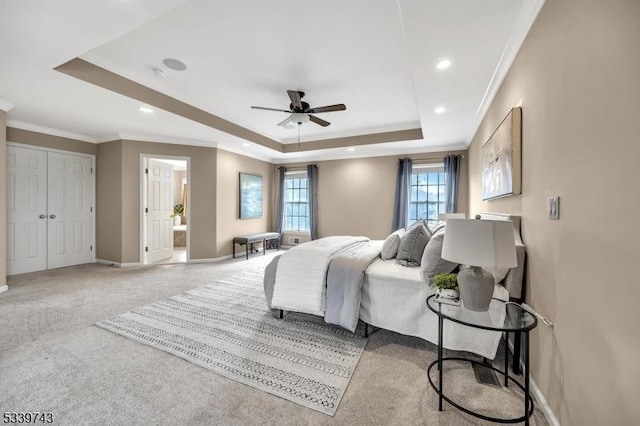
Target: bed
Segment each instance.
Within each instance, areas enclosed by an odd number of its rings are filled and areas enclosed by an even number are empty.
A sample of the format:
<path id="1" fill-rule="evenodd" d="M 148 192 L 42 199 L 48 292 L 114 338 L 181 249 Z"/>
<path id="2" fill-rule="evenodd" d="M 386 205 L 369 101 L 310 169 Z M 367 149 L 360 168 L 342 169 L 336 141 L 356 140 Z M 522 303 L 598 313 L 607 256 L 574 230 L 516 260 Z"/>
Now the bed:
<path id="1" fill-rule="evenodd" d="M 325 317 L 325 321 L 354 331 L 359 319 L 369 325 L 437 343 L 437 316 L 426 307 L 424 300 L 435 291 L 426 283 L 419 267 L 408 267 L 400 265 L 395 259 L 384 260 L 379 257 L 382 241 L 372 241 L 364 237 L 339 236 L 321 239 L 312 244 L 303 244 L 275 258 L 268 266 L 265 272 L 265 293 L 269 307 L 275 310 L 296 311 Z M 495 357 L 501 334 L 485 330 L 476 330 L 453 323 L 447 323 L 448 330 L 444 337 L 444 347 L 448 349 L 469 351 L 490 359 Z M 513 222 L 518 266 L 509 270 L 503 280 L 494 286 L 494 297 L 503 300 L 521 300 L 525 250 L 520 235 L 520 216 L 493 213 L 484 213 L 475 217 L 481 220 L 505 220 Z"/>

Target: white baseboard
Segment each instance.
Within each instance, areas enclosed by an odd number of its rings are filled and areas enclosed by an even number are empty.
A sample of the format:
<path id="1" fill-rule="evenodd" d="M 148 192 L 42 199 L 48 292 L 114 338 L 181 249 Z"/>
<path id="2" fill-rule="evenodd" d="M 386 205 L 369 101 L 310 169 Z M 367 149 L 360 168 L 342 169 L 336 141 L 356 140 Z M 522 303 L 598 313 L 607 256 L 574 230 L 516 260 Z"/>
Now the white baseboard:
<path id="1" fill-rule="evenodd" d="M 2 293 L 8 291 L 8 287 L 5 283 L 5 285 L 0 286 L 0 293 Z"/>
<path id="2" fill-rule="evenodd" d="M 561 426 L 558 420 L 535 381 L 530 376 L 530 384 L 533 395 L 537 402 L 540 409 L 551 426 Z"/>
<path id="3" fill-rule="evenodd" d="M 195 259 L 191 259 L 186 263 L 215 263 L 223 261 L 232 258 L 232 255 L 225 255 L 227 256 L 222 256 L 217 258 L 213 258 Z M 236 258 L 240 257 L 237 254 Z"/>
<path id="4" fill-rule="evenodd" d="M 101 259 L 96 259 L 96 263 L 122 268 L 131 267 L 135 267 L 144 266 L 139 262 L 129 263 L 122 263 Z M 195 263 L 193 264 L 202 263 L 216 263 L 231 259 L 232 259 L 232 255 L 227 255 L 215 258 L 193 259 L 188 260 L 188 261 L 184 263 Z M 238 260 L 241 256 L 236 252 L 236 257 Z M 145 266 L 150 266 L 153 264 L 144 265 Z M 243 252 L 242 257 L 244 259 L 244 254 Z"/>
<path id="5" fill-rule="evenodd" d="M 531 390 L 534 397 L 538 405 L 538 407 L 542 412 L 548 422 L 550 426 L 560 426 L 560 424 L 539 387 L 537 385 L 534 379 L 529 374 L 530 386 Z M 508 341 L 509 347 L 513 355 L 514 352 L 514 347 L 512 343 Z M 521 371 L 524 371 L 524 364 L 521 359 L 519 362 Z"/>
<path id="6" fill-rule="evenodd" d="M 123 268 L 140 266 L 142 265 L 138 262 L 126 263 L 122 263 L 106 260 L 100 259 L 96 259 L 96 263 L 103 264 L 120 268 Z"/>

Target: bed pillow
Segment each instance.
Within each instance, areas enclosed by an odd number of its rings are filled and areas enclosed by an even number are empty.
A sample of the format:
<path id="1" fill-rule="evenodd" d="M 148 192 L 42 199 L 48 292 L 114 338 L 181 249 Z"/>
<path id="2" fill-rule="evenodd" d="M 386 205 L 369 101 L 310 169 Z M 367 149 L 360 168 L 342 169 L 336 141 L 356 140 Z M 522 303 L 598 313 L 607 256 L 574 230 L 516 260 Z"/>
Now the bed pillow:
<path id="1" fill-rule="evenodd" d="M 443 259 L 441 257 L 444 238 L 446 227 L 442 228 L 432 235 L 424 251 L 421 261 L 421 274 L 425 282 L 430 283 L 431 278 L 435 275 L 441 273 L 451 273 L 459 264 Z"/>
<path id="2" fill-rule="evenodd" d="M 497 284 L 503 281 L 508 273 L 510 269 L 511 268 L 485 268 L 487 267 L 483 268 L 483 269 L 490 273 L 494 278 L 494 284 Z"/>
<path id="3" fill-rule="evenodd" d="M 388 260 L 396 257 L 401 240 L 405 233 L 404 227 L 397 230 L 388 236 L 385 240 L 382 247 L 381 252 L 381 258 L 384 260 Z"/>
<path id="4" fill-rule="evenodd" d="M 430 227 L 430 231 L 432 235 L 436 234 L 439 230 L 443 229 L 446 225 L 446 222 L 444 221 L 438 221 L 431 229 Z"/>
<path id="5" fill-rule="evenodd" d="M 400 243 L 397 254 L 398 263 L 404 266 L 420 266 L 422 255 L 430 237 L 430 232 L 422 220 L 407 229 Z"/>

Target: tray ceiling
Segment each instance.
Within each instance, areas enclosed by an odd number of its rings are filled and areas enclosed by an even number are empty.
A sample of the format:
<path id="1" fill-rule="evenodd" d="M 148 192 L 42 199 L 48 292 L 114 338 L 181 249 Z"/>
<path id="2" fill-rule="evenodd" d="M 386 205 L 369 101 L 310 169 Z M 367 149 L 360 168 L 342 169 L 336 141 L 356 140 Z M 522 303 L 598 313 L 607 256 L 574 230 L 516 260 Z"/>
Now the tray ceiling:
<path id="1" fill-rule="evenodd" d="M 231 2 L 200 0 L 103 0 L 88 2 L 68 0 L 59 2 L 1 2 L 0 17 L 4 64 L 0 72 L 0 99 L 15 106 L 8 111 L 9 125 L 25 128 L 45 129 L 93 142 L 122 138 L 212 146 L 275 162 L 436 151 L 466 147 L 538 11 L 543 0 L 459 0 L 453 1 L 397 0 L 365 0 L 309 2 L 243 0 Z M 288 109 L 287 89 L 305 91 L 305 101 L 314 106 L 345 103 L 348 110 L 318 115 L 332 124 L 325 128 L 309 122 L 291 130 L 277 126 L 288 114 L 250 109 L 251 105 Z M 178 58 L 189 67 L 184 71 L 175 71 L 162 64 L 165 58 Z M 442 71 L 435 66 L 442 59 L 451 60 L 451 67 Z M 67 64 L 88 64 L 81 72 Z M 140 106 L 152 107 L 154 113 L 141 113 Z M 435 113 L 437 107 L 445 107 L 446 113 Z"/>

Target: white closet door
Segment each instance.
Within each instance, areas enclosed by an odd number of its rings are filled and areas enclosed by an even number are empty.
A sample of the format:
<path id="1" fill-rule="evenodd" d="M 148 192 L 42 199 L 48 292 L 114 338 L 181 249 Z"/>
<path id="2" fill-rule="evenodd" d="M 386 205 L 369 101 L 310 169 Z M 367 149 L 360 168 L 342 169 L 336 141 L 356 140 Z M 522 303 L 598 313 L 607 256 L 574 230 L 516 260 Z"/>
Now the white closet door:
<path id="1" fill-rule="evenodd" d="M 47 215 L 47 151 L 7 146 L 7 191 L 6 196 L 7 218 L 6 230 L 7 244 L 7 274 L 11 275 L 47 269 Z"/>
<path id="2" fill-rule="evenodd" d="M 92 261 L 91 242 L 93 194 L 92 190 L 91 159 L 87 157 L 67 154 L 48 152 L 48 269 L 87 263 Z"/>
<path id="3" fill-rule="evenodd" d="M 173 166 L 156 160 L 149 159 L 148 164 L 147 197 L 147 245 L 148 249 L 147 256 L 147 262 L 151 263 L 170 258 L 173 256 L 173 222 L 171 216 L 173 212 L 173 197 L 172 193 L 173 185 Z"/>

